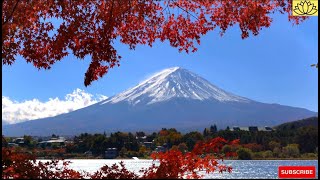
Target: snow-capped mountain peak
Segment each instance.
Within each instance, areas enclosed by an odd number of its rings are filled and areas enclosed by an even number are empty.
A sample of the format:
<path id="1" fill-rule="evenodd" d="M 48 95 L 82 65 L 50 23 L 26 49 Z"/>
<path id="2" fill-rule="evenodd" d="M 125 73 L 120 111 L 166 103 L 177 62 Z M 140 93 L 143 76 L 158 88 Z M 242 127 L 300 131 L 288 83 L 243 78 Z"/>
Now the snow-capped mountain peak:
<path id="1" fill-rule="evenodd" d="M 227 92 L 215 86 L 199 76 L 189 71 L 182 68 L 174 67 L 159 72 L 132 88 L 110 98 L 96 104 L 64 114 L 58 115 L 54 117 L 44 118 L 16 124 L 3 126 L 3 134 L 10 136 L 21 136 L 25 134 L 39 136 L 47 136 L 52 134 L 71 135 L 77 135 L 84 132 L 93 133 L 100 133 L 105 131 L 112 132 L 120 131 L 125 132 L 135 132 L 139 131 L 150 132 L 158 131 L 162 128 L 175 128 L 184 131 L 202 130 L 209 125 L 214 123 L 221 128 L 225 128 L 228 126 L 274 126 L 282 123 L 313 116 L 317 116 L 317 113 L 301 108 L 256 102 Z"/>
<path id="2" fill-rule="evenodd" d="M 118 103 L 124 101 L 128 102 L 133 105 L 140 104 L 152 104 L 156 102 L 166 101 L 172 98 L 183 98 L 199 100 L 204 100 L 209 99 L 216 100 L 222 102 L 232 101 L 239 102 L 248 102 L 252 100 L 250 100 L 227 92 L 217 87 L 206 80 L 195 74 L 185 69 L 178 67 L 173 67 L 171 68 L 165 69 L 155 74 L 146 80 L 140 83 L 136 86 L 121 93 L 105 101 L 101 102 L 101 104 L 110 103 Z"/>

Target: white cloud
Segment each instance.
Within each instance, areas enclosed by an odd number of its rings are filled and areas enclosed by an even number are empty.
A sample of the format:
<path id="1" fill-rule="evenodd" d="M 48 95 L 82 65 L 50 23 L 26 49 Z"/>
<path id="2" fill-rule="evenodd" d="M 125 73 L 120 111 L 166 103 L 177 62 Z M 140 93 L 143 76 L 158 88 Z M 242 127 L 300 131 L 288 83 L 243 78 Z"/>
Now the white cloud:
<path id="1" fill-rule="evenodd" d="M 60 100 L 59 98 L 49 98 L 49 100 L 45 102 L 42 102 L 37 99 L 28 100 L 20 102 L 12 100 L 8 97 L 2 95 L 2 120 L 6 120 L 4 123 L 12 124 L 28 120 L 32 120 L 41 118 L 50 117 L 65 113 L 88 106 L 103 100 L 107 99 L 107 96 L 101 95 L 93 95 L 84 91 L 85 90 L 77 89 L 70 94 L 67 94 L 64 99 Z"/>

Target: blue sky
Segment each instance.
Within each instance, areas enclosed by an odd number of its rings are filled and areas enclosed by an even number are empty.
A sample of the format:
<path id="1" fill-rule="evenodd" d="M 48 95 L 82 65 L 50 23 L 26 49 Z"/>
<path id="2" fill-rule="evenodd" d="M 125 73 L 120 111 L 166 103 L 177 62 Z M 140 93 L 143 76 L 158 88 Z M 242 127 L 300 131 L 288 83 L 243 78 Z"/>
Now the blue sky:
<path id="1" fill-rule="evenodd" d="M 309 65 L 318 62 L 318 17 L 312 17 L 298 26 L 293 26 L 287 19 L 287 15 L 276 15 L 270 28 L 263 29 L 259 35 L 242 40 L 239 28 L 235 27 L 228 30 L 222 38 L 217 30 L 209 33 L 201 38 L 201 43 L 197 52 L 192 54 L 180 53 L 168 43 L 157 43 L 151 48 L 147 46 L 139 46 L 133 51 L 123 44 L 115 44 L 116 48 L 122 57 L 121 66 L 113 69 L 101 79 L 92 83 L 87 89 L 83 84 L 84 74 L 90 62 L 90 57 L 80 60 L 71 55 L 54 65 L 50 71 L 39 70 L 28 64 L 22 58 L 18 58 L 15 64 L 11 66 L 3 66 L 2 79 L 2 95 L 16 101 L 23 101 L 33 99 L 44 101 L 56 97 L 61 98 L 78 88 L 82 89 L 89 93 L 111 96 L 135 85 L 157 71 L 174 66 L 180 66 L 200 75 L 222 89 L 257 101 L 287 105 L 306 108 L 318 112 L 318 70 Z"/>

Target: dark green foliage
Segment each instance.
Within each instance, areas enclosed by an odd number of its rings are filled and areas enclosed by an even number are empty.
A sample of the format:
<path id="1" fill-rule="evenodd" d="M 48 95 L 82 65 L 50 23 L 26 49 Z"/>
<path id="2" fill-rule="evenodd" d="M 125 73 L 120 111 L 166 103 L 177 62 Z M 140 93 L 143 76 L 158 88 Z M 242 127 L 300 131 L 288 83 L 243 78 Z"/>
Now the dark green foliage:
<path id="1" fill-rule="evenodd" d="M 282 150 L 283 154 L 282 153 L 283 157 L 299 157 L 300 153 L 299 149 L 299 145 L 297 144 L 288 144 L 285 148 L 284 146 Z"/>
<path id="2" fill-rule="evenodd" d="M 250 149 L 246 148 L 240 148 L 237 152 L 238 156 L 238 159 L 243 160 L 251 160 L 252 158 L 252 151 Z"/>
<path id="3" fill-rule="evenodd" d="M 301 153 L 312 152 L 316 151 L 315 150 L 318 146 L 318 128 L 311 126 L 308 126 L 304 127 L 299 127 L 294 138 L 294 143 L 295 141 L 299 145 Z"/>
<path id="4" fill-rule="evenodd" d="M 139 150 L 139 146 L 137 141 L 134 135 L 131 133 L 115 132 L 117 133 L 111 133 L 110 137 L 107 137 L 103 134 L 95 134 L 93 135 L 85 133 L 75 137 L 74 140 L 74 144 L 69 146 L 67 146 L 67 152 L 79 153 L 83 153 L 87 151 L 92 151 L 93 155 L 99 155 L 104 154 L 105 150 L 108 148 L 116 148 L 120 151 L 124 146 L 128 151 L 137 151 Z"/>
<path id="5" fill-rule="evenodd" d="M 215 134 L 217 131 L 217 126 L 215 124 L 212 126 L 210 126 L 210 132 L 211 134 Z"/>
<path id="6" fill-rule="evenodd" d="M 203 132 L 203 136 L 205 137 L 209 136 L 209 131 L 206 127 Z"/>
<path id="7" fill-rule="evenodd" d="M 234 152 L 241 149 L 240 153 L 244 153 L 238 158 L 283 158 L 316 157 L 318 153 L 318 127 L 313 125 L 318 124 L 314 122 L 319 118 L 316 117 L 290 123 L 279 125 L 277 129 L 273 131 L 258 131 L 254 132 L 239 130 L 240 131 L 222 130 L 218 131 L 216 125 L 205 128 L 203 134 L 199 132 L 195 131 L 183 134 L 174 128 L 168 129 L 164 128 L 158 132 L 154 132 L 150 134 L 141 131 L 134 134 L 130 133 L 120 132 L 111 133 L 108 138 L 105 131 L 103 134 L 92 134 L 84 133 L 74 137 L 72 144 L 66 144 L 66 153 L 71 153 L 83 154 L 88 151 L 92 152 L 93 156 L 102 156 L 107 148 L 117 148 L 121 157 L 145 157 L 155 150 L 157 146 L 162 146 L 167 149 L 175 148 L 183 152 L 192 150 L 197 142 L 212 138 L 219 137 L 223 138 L 229 141 L 240 139 L 240 147 L 231 147 L 227 146 L 223 148 L 223 152 L 226 153 L 231 151 Z M 24 136 L 24 142 L 23 146 L 29 148 L 35 148 L 38 143 L 29 136 Z M 254 153 L 249 156 L 247 150 Z M 59 137 L 54 134 L 53 137 Z M 11 142 L 10 138 L 7 142 Z"/>
<path id="8" fill-rule="evenodd" d="M 136 136 L 141 137 L 145 136 L 145 133 L 141 131 L 140 132 L 136 132 Z"/>
<path id="9" fill-rule="evenodd" d="M 225 145 L 222 149 L 222 151 L 224 154 L 232 152 L 232 147 L 229 145 Z"/>
<path id="10" fill-rule="evenodd" d="M 26 136 L 26 135 L 22 138 L 24 138 L 24 146 L 28 148 L 34 148 L 35 147 L 37 142 L 34 140 L 33 139 L 31 136 Z"/>
<path id="11" fill-rule="evenodd" d="M 200 134 L 202 133 L 196 132 L 195 131 L 193 132 L 188 133 L 183 136 L 182 140 L 186 145 L 187 146 L 189 151 L 191 151 L 196 143 L 199 141 L 203 140 L 204 139 L 202 135 Z"/>
<path id="12" fill-rule="evenodd" d="M 301 127 L 309 126 L 318 127 L 318 117 L 312 117 L 308 118 L 292 122 L 282 124 L 275 127 L 275 129 L 284 131 L 285 130 L 290 130 L 297 129 Z"/>

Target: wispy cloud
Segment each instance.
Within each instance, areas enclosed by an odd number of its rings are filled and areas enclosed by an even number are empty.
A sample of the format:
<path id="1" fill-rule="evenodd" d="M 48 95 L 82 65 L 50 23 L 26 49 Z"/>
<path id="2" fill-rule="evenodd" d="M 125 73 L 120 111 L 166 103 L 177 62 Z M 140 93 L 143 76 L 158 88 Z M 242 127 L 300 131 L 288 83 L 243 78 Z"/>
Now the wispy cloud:
<path id="1" fill-rule="evenodd" d="M 107 96 L 101 95 L 93 95 L 84 91 L 85 90 L 77 89 L 71 93 L 66 95 L 64 99 L 54 98 L 50 98 L 47 102 L 42 102 L 37 99 L 28 100 L 20 102 L 13 100 L 6 96 L 2 96 L 2 119 L 5 123 L 12 124 L 28 120 L 32 120 L 41 118 L 50 117 L 65 113 L 88 106 L 103 100 L 107 99 Z"/>

